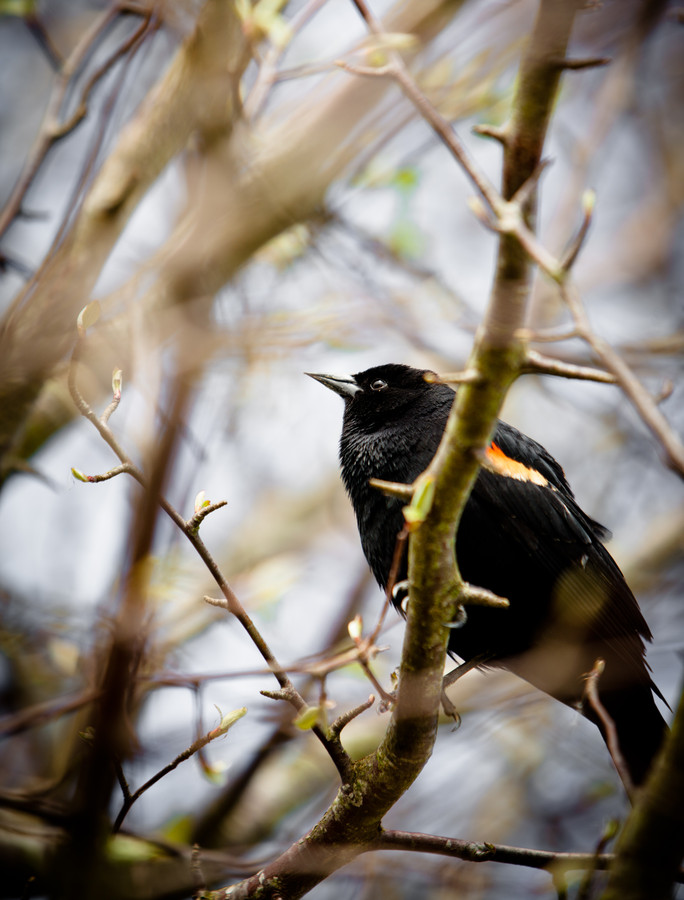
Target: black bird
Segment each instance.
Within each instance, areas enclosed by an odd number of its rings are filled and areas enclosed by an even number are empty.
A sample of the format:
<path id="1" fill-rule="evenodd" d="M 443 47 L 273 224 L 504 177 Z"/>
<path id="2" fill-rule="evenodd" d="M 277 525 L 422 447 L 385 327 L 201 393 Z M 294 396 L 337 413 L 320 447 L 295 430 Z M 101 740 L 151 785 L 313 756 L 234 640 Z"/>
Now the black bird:
<path id="1" fill-rule="evenodd" d="M 449 652 L 465 661 L 481 658 L 487 666 L 505 667 L 564 703 L 581 710 L 606 736 L 604 726 L 592 708 L 582 702 L 586 676 L 600 657 L 606 662 L 599 684 L 600 699 L 615 724 L 620 748 L 634 785 L 642 784 L 667 729 L 652 695 L 662 696 L 650 677 L 643 641 L 653 638 L 622 573 L 602 542 L 609 532 L 581 510 L 558 462 L 538 443 L 500 420 L 460 522 L 456 540 L 456 559 L 463 579 L 509 600 L 509 609 L 468 606 L 465 624 L 450 631 Z M 371 478 L 410 483 L 429 465 L 439 445 L 455 395 L 449 386 L 430 379 L 434 373 L 389 363 L 345 378 L 312 373 L 312 377 L 341 396 L 345 403 L 340 455 L 343 482 L 353 504 L 365 556 L 381 588 L 387 585 L 398 532 L 403 527 L 402 502 L 368 485 Z M 408 577 L 405 559 L 397 580 Z"/>

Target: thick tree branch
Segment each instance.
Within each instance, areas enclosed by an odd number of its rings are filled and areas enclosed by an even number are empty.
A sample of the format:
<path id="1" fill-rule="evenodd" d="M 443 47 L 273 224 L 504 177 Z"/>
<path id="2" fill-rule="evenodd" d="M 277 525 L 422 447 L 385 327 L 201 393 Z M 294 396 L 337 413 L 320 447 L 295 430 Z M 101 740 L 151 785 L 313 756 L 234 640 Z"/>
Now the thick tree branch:
<path id="1" fill-rule="evenodd" d="M 196 29 L 184 43 L 167 72 L 130 124 L 124 129 L 115 148 L 102 167 L 66 240 L 13 304 L 0 329 L 0 455 L 5 453 L 44 381 L 67 350 L 72 337 L 72 323 L 85 303 L 111 250 L 139 202 L 170 160 L 184 148 L 191 134 L 197 133 L 206 144 L 229 135 L 236 112 L 233 102 L 235 82 L 248 62 L 239 22 L 233 5 L 219 0 L 207 0 L 197 20 Z"/>
<path id="2" fill-rule="evenodd" d="M 608 884 L 600 900 L 668 900 L 672 895 L 672 884 L 679 880 L 679 868 L 684 852 L 684 812 L 681 807 L 684 794 L 684 693 L 682 693 L 670 736 L 656 760 L 646 783 L 638 794 L 637 799 L 617 843 L 614 863 L 611 868 Z"/>

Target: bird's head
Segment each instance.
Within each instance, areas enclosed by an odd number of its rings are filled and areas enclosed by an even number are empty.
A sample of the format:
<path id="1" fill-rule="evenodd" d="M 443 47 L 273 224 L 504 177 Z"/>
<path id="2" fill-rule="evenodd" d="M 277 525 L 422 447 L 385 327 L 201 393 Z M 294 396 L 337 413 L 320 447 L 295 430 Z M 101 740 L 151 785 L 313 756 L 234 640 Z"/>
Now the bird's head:
<path id="1" fill-rule="evenodd" d="M 342 397 L 345 403 L 345 424 L 359 426 L 366 430 L 372 430 L 392 422 L 415 410 L 428 407 L 433 404 L 441 406 L 446 398 L 450 400 L 454 397 L 451 388 L 438 382 L 436 374 L 429 370 L 422 370 L 399 364 L 385 364 L 373 367 L 351 376 L 339 376 L 311 373 L 307 374 Z"/>

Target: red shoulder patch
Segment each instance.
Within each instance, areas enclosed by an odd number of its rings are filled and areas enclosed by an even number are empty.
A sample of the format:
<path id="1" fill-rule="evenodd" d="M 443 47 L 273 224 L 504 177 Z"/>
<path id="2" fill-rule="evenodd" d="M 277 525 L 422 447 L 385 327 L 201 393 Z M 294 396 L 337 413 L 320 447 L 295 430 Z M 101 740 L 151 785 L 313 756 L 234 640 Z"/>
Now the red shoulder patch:
<path id="1" fill-rule="evenodd" d="M 485 452 L 486 460 L 486 467 L 491 471 L 500 475 L 522 481 L 527 481 L 543 486 L 548 486 L 549 482 L 539 471 L 507 456 L 504 452 L 496 443 L 492 442 Z"/>

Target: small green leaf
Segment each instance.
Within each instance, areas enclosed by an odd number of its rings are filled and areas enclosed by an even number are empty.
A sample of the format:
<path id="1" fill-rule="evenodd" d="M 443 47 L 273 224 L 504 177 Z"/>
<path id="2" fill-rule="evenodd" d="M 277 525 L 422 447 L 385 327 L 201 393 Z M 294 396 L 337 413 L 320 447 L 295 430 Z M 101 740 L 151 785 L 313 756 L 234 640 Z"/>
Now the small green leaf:
<path id="1" fill-rule="evenodd" d="M 363 621 L 362 616 L 358 615 L 348 623 L 348 633 L 355 642 L 361 639 L 363 628 Z"/>
<path id="2" fill-rule="evenodd" d="M 217 736 L 224 734 L 240 719 L 246 715 L 247 711 L 247 707 L 243 707 L 234 710 L 222 716 L 221 721 L 217 729 Z M 219 712 L 221 714 L 220 709 Z"/>
<path id="3" fill-rule="evenodd" d="M 121 368 L 116 368 L 113 370 L 112 381 L 112 391 L 115 396 L 120 397 L 122 390 L 122 378 L 123 376 Z"/>
<path id="4" fill-rule="evenodd" d="M 595 207 L 596 199 L 596 193 L 593 189 L 589 188 L 584 191 L 582 198 L 582 207 L 584 215 L 588 216 L 592 215 Z"/>
<path id="5" fill-rule="evenodd" d="M 435 483 L 434 476 L 428 473 L 424 473 L 416 480 L 413 498 L 411 504 L 403 509 L 404 518 L 410 530 L 416 530 L 426 519 L 430 511 L 434 499 L 435 489 Z"/>
<path id="6" fill-rule="evenodd" d="M 100 317 L 101 310 L 99 302 L 96 300 L 88 304 L 82 309 L 77 318 L 77 328 L 80 335 L 83 336 L 89 327 L 95 324 Z"/>
<path id="7" fill-rule="evenodd" d="M 78 469 L 72 467 L 71 472 L 74 478 L 84 483 L 88 483 L 88 477 Z"/>
<path id="8" fill-rule="evenodd" d="M 209 782 L 216 785 L 221 785 L 225 784 L 226 778 L 226 773 L 229 767 L 227 763 L 220 761 L 213 763 L 208 763 L 201 757 L 201 766 L 202 772 Z"/>
<path id="9" fill-rule="evenodd" d="M 304 731 L 312 728 L 320 722 L 321 710 L 320 706 L 308 706 L 295 718 L 294 723 L 296 727 Z"/>
<path id="10" fill-rule="evenodd" d="M 145 862 L 165 854 L 159 847 L 140 838 L 118 834 L 109 838 L 107 845 L 107 856 L 113 861 L 130 863 L 135 862 Z"/>
<path id="11" fill-rule="evenodd" d="M 187 843 L 192 840 L 195 823 L 194 817 L 190 815 L 179 815 L 168 820 L 162 828 L 162 835 L 169 841 L 178 844 L 182 844 Z"/>
<path id="12" fill-rule="evenodd" d="M 419 172 L 417 168 L 413 167 L 402 167 L 397 170 L 394 176 L 393 181 L 394 186 L 403 192 L 412 192 L 418 186 L 419 180 Z"/>
<path id="13" fill-rule="evenodd" d="M 423 254 L 425 246 L 425 238 L 419 227 L 410 219 L 402 217 L 396 221 L 391 230 L 389 237 L 389 245 L 391 249 L 397 256 L 409 259 L 414 259 L 418 258 Z"/>
<path id="14" fill-rule="evenodd" d="M 603 839 L 606 841 L 613 841 L 619 832 L 622 824 L 619 819 L 609 819 L 605 826 L 603 834 Z"/>
<path id="15" fill-rule="evenodd" d="M 0 0 L 0 15 L 8 15 L 26 18 L 34 16 L 36 11 L 36 0 Z"/>

